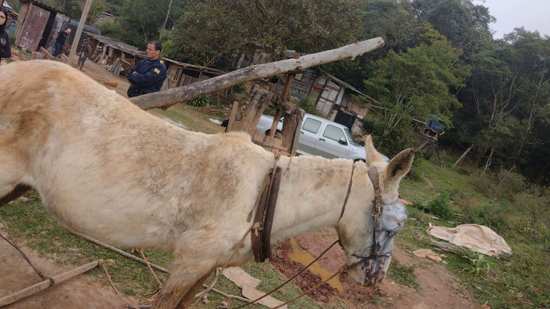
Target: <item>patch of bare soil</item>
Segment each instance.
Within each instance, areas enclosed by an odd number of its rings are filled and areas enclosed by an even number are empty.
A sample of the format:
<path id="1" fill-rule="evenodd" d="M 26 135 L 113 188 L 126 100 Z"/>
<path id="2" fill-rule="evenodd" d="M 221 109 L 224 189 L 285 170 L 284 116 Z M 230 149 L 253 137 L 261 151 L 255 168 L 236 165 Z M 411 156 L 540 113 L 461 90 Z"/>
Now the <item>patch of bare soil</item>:
<path id="1" fill-rule="evenodd" d="M 463 288 L 457 280 L 444 266 L 425 259 L 419 258 L 399 248 L 395 248 L 393 259 L 406 266 L 414 266 L 414 273 L 419 287 L 416 289 L 401 285 L 388 278 L 376 289 L 360 286 L 344 275 L 340 276 L 340 280 L 344 286 L 345 292 L 341 293 L 324 283 L 318 292 L 308 292 L 309 296 L 319 301 L 326 302 L 335 297 L 339 297 L 347 303 L 349 308 L 365 308 L 368 303 L 368 308 L 402 308 L 413 309 L 436 308 L 454 308 L 458 309 L 479 308 L 468 291 Z M 337 236 L 333 231 L 325 230 L 320 232 L 305 234 L 297 238 L 299 245 L 316 257 L 335 240 Z M 273 264 L 288 277 L 297 272 L 302 266 L 288 259 L 289 243 L 283 243 L 276 251 L 277 255 L 273 260 Z M 321 266 L 331 272 L 337 272 L 345 262 L 345 256 L 340 247 L 334 247 L 320 261 Z M 319 277 L 306 271 L 307 275 L 300 276 L 296 283 L 302 290 L 307 291 L 320 282 Z"/>
<path id="2" fill-rule="evenodd" d="M 106 285 L 88 275 L 84 274 L 12 305 L 5 308 L 14 309 L 38 309 L 61 308 L 89 308 L 93 309 L 116 308 L 124 308 L 127 304 Z M 36 274 L 19 253 L 7 243 L 0 239 L 0 297 L 6 296 L 12 293 L 28 287 L 41 281 L 40 277 Z M 19 246 L 38 269 L 46 275 L 55 275 L 72 269 L 76 266 L 64 265 L 57 265 L 49 260 L 42 257 L 30 249 L 23 246 Z M 7 233 L 2 230 L 3 235 Z"/>
<path id="3" fill-rule="evenodd" d="M 292 282 L 296 285 L 309 296 L 317 301 L 328 303 L 331 297 L 336 295 L 337 291 L 327 283 L 323 283 L 320 277 L 308 271 L 306 271 L 300 275 Z M 300 271 L 304 266 L 289 259 L 290 247 L 289 240 L 276 247 L 275 253 L 270 262 L 275 266 L 278 271 L 282 273 L 288 278 Z"/>

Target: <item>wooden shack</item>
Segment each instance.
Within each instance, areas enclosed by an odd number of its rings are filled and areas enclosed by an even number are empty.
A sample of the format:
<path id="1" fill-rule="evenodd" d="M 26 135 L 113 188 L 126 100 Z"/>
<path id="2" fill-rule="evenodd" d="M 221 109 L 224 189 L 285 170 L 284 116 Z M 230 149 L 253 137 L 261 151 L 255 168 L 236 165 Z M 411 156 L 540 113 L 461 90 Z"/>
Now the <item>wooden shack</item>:
<path id="1" fill-rule="evenodd" d="M 16 40 L 15 45 L 20 48 L 33 52 L 38 50 L 42 47 L 48 49 L 54 44 L 57 34 L 62 28 L 64 24 L 70 21 L 70 18 L 56 9 L 41 2 L 33 0 L 21 0 L 21 7 L 18 18 L 17 23 Z"/>
<path id="2" fill-rule="evenodd" d="M 112 38 L 96 34 L 86 32 L 87 41 L 93 51 L 90 59 L 95 62 L 103 65 L 115 75 L 121 75 L 125 76 L 130 68 L 134 66 L 137 62 L 146 58 L 146 53 L 138 48 L 134 46 L 121 42 Z M 167 78 L 162 89 L 177 87 L 189 84 L 214 77 L 226 73 L 217 69 L 185 63 L 167 58 L 161 58 L 167 68 Z"/>

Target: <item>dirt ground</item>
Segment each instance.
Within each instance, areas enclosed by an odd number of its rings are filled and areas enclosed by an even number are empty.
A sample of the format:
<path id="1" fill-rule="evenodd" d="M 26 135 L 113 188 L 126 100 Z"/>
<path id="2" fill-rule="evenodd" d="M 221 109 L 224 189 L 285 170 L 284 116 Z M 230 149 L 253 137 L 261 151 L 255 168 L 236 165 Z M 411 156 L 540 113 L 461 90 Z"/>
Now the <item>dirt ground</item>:
<path id="1" fill-rule="evenodd" d="M 5 308 L 16 309 L 39 309 L 62 308 L 88 308 L 93 309 L 116 308 L 125 308 L 127 304 L 108 287 L 106 282 L 101 282 L 93 277 L 85 274 L 74 278 L 58 286 L 28 298 Z M 3 240 L 0 243 L 0 297 L 5 296 L 42 281 L 39 277 L 16 250 Z M 55 264 L 51 261 L 38 255 L 33 251 L 19 243 L 20 247 L 39 270 L 46 276 L 52 276 L 73 269 L 73 266 Z M 0 228 L 3 235 L 7 235 L 6 231 Z"/>
<path id="2" fill-rule="evenodd" d="M 459 309 L 479 308 L 471 296 L 449 272 L 443 265 L 424 259 L 419 258 L 397 247 L 392 258 L 400 264 L 406 266 L 414 266 L 414 274 L 419 288 L 415 289 L 396 283 L 387 277 L 376 292 L 373 288 L 361 287 L 354 283 L 347 277 L 341 275 L 340 280 L 344 286 L 346 292 L 340 293 L 326 284 L 321 285 L 318 289 L 307 294 L 320 302 L 329 302 L 331 298 L 338 297 L 344 299 L 350 308 L 396 308 L 401 309 L 454 308 Z M 305 234 L 297 237 L 298 244 L 314 256 L 318 255 L 336 239 L 337 235 L 331 229 L 319 232 Z M 288 258 L 289 243 L 287 242 L 278 247 L 274 261 L 276 267 L 287 276 L 291 275 L 301 267 Z M 334 247 L 320 260 L 320 264 L 331 273 L 338 271 L 345 262 L 344 252 L 338 247 Z M 297 280 L 297 285 L 306 290 L 320 282 L 319 277 L 307 272 Z M 366 301 L 372 304 L 366 305 Z"/>

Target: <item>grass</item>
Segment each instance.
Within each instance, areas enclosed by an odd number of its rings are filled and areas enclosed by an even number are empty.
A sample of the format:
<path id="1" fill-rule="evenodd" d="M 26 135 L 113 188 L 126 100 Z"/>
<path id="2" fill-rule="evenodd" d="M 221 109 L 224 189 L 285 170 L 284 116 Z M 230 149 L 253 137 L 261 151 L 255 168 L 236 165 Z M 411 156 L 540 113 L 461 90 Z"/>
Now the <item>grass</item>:
<path id="1" fill-rule="evenodd" d="M 185 126 L 189 130 L 207 133 L 219 133 L 224 131 L 224 128 L 216 124 L 209 121 L 209 118 L 219 118 L 219 115 L 211 116 L 200 112 L 198 108 L 193 107 L 185 105 L 178 104 L 171 107 L 164 111 L 159 109 L 153 111 L 153 114 L 162 116 L 168 118 Z"/>
<path id="2" fill-rule="evenodd" d="M 388 273 L 389 277 L 393 280 L 398 283 L 412 288 L 417 289 L 419 286 L 416 280 L 416 277 L 414 273 L 414 266 L 406 266 L 401 264 L 395 260 L 393 260 Z"/>
<path id="3" fill-rule="evenodd" d="M 435 225 L 452 226 L 464 223 L 484 224 L 492 228 L 504 238 L 512 248 L 513 254 L 510 258 L 500 259 L 474 254 L 462 255 L 448 254 L 446 260 L 448 267 L 473 294 L 479 303 L 488 304 L 493 308 L 550 308 L 550 276 L 548 272 L 550 268 L 550 240 L 547 225 L 550 221 L 547 202 L 532 191 L 524 191 L 518 194 L 509 194 L 510 189 L 500 183 L 488 176 L 482 176 L 475 171 L 470 173 L 444 166 L 420 159 L 415 165 L 415 174 L 403 182 L 401 189 L 402 197 L 417 204 L 409 209 L 409 218 L 405 231 L 399 234 L 398 244 L 410 250 L 431 247 L 430 239 L 425 231 L 430 223 Z M 423 207 L 415 206 L 435 204 L 442 194 L 450 196 L 447 207 L 453 212 L 451 216 L 435 217 Z M 487 190 L 487 186 L 492 186 L 491 190 Z"/>

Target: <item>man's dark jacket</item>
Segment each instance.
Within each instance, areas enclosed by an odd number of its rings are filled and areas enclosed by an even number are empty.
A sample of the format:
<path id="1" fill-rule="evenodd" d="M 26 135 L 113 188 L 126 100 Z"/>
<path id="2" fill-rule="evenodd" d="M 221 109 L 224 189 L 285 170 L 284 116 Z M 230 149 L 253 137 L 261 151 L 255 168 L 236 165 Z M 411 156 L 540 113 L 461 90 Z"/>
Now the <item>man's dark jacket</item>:
<path id="1" fill-rule="evenodd" d="M 9 40 L 9 36 L 5 30 L 5 25 L 1 25 L 3 26 L 0 26 L 0 59 L 10 58 L 11 56 L 11 49 Z"/>
<path id="2" fill-rule="evenodd" d="M 156 92 L 160 90 L 166 77 L 166 66 L 159 60 L 152 60 L 146 59 L 139 62 L 133 69 L 128 76 L 128 80 L 132 83 L 128 91 L 128 97 L 134 97 L 153 92 Z"/>

